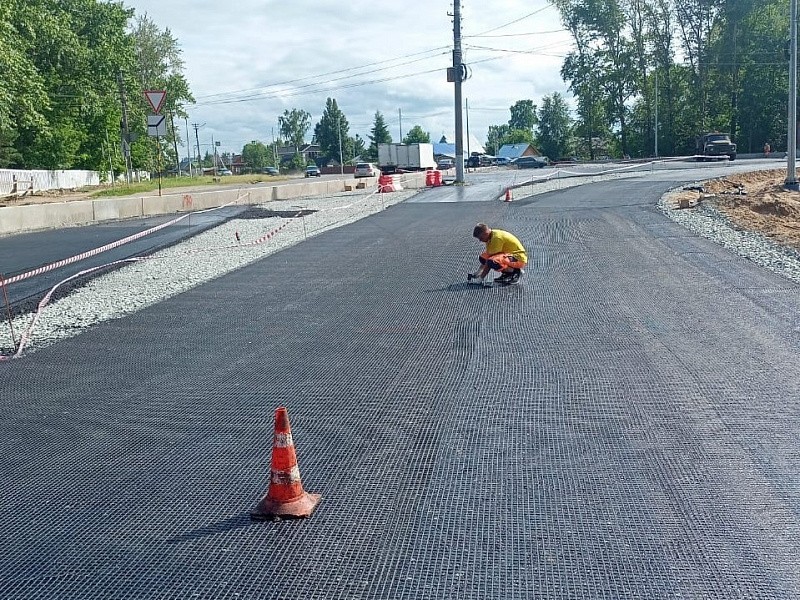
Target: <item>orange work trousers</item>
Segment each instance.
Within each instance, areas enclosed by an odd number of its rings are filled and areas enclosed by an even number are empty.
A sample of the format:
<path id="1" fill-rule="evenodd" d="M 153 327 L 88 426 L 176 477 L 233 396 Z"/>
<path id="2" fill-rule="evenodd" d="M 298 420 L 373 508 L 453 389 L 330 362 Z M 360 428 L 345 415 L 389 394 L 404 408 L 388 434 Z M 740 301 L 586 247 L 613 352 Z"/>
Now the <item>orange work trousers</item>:
<path id="1" fill-rule="evenodd" d="M 522 269 L 526 264 L 515 255 L 506 253 L 501 253 L 490 255 L 484 252 L 480 255 L 479 260 L 482 265 L 487 265 L 492 269 L 497 271 L 506 272 L 516 269 Z"/>

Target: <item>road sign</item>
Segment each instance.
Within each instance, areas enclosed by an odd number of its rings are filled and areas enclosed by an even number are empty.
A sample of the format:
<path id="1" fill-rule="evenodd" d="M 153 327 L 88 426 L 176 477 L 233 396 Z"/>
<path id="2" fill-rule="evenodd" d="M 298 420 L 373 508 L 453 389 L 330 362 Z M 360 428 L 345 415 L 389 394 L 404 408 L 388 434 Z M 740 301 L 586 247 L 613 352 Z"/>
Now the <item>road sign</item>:
<path id="1" fill-rule="evenodd" d="M 166 97 L 166 91 L 162 90 L 146 90 L 144 93 L 147 100 L 150 105 L 155 113 L 159 113 L 161 108 L 162 107 Z"/>
<path id="2" fill-rule="evenodd" d="M 165 116 L 157 115 L 148 115 L 148 136 L 153 137 L 166 136 L 167 130 Z"/>

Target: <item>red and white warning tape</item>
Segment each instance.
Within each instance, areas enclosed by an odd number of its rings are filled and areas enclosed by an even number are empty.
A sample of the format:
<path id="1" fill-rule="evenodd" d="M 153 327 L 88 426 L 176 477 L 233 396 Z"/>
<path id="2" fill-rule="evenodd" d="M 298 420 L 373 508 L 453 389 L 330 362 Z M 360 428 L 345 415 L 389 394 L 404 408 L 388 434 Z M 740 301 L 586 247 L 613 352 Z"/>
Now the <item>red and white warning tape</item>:
<path id="1" fill-rule="evenodd" d="M 139 239 L 173 225 L 188 217 L 193 215 L 220 209 L 230 206 L 239 202 L 243 196 L 239 196 L 236 200 L 214 208 L 188 213 L 162 224 L 91 250 L 73 256 L 6 279 L 5 285 L 9 285 L 79 261 L 102 253 L 108 250 L 119 247 L 123 245 Z"/>
<path id="2" fill-rule="evenodd" d="M 0 356 L 0 361 L 7 360 L 20 357 L 32 334 L 39 320 L 42 310 L 46 307 L 55 291 L 63 285 L 78 278 L 95 272 L 99 270 L 127 263 L 166 258 L 155 256 L 147 256 L 123 259 L 81 271 L 61 281 L 52 287 L 39 303 L 30 324 L 21 337 L 19 345 L 12 356 Z M 224 249 L 252 247 L 263 243 L 269 240 L 291 223 L 289 220 L 254 241 L 247 244 L 240 244 L 218 247 L 207 248 L 190 252 L 186 254 L 209 252 Z M 298 216 L 302 213 L 298 213 L 294 216 Z"/>
<path id="3" fill-rule="evenodd" d="M 192 215 L 220 209 L 239 202 L 241 195 L 237 200 L 218 207 L 186 214 L 163 224 L 103 246 L 13 277 L 4 281 L 5 285 L 35 276 L 101 253 L 108 250 L 141 238 L 178 222 Z M 0 361 L 7 360 L 20 357 L 32 334 L 39 320 L 42 310 L 46 307 L 55 291 L 63 285 L 78 278 L 100 270 L 121 264 L 166 257 L 147 256 L 123 259 L 81 271 L 61 281 L 52 287 L 39 303 L 29 326 L 22 336 L 19 345 L 12 356 L 0 356 Z M 259 245 L 268 241 L 289 225 L 293 221 L 287 220 L 282 224 L 252 242 L 245 244 L 238 243 L 226 246 L 206 248 L 201 250 L 194 250 L 186 254 L 216 251 L 224 249 L 251 247 Z M 367 198 L 378 195 L 379 190 L 374 190 Z M 302 211 L 295 214 L 292 218 L 302 215 Z M 346 208 L 350 206 L 335 208 Z"/>

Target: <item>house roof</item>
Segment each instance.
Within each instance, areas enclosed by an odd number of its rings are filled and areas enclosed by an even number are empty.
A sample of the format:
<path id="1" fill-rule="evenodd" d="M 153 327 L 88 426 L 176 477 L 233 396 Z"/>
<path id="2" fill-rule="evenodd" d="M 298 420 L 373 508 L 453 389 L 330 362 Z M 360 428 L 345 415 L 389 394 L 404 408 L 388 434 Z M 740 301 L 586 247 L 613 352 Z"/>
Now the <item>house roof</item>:
<path id="1" fill-rule="evenodd" d="M 529 148 L 533 150 L 534 154 L 538 154 L 531 144 L 525 143 L 519 144 L 505 144 L 497 151 L 497 157 L 511 159 L 518 158 L 524 154 Z"/>
<path id="2" fill-rule="evenodd" d="M 441 143 L 433 143 L 433 152 L 434 156 L 446 156 L 455 159 L 456 155 L 455 144 Z"/>
<path id="3" fill-rule="evenodd" d="M 484 147 L 479 141 L 474 134 L 470 133 L 467 140 L 466 135 L 463 141 L 464 148 L 463 149 L 465 155 L 477 153 L 480 154 L 485 154 L 486 151 Z M 455 134 L 443 134 L 440 139 L 440 143 L 450 143 L 455 148 Z M 453 149 L 453 155 L 456 153 Z M 470 152 L 467 152 L 468 148 Z"/>

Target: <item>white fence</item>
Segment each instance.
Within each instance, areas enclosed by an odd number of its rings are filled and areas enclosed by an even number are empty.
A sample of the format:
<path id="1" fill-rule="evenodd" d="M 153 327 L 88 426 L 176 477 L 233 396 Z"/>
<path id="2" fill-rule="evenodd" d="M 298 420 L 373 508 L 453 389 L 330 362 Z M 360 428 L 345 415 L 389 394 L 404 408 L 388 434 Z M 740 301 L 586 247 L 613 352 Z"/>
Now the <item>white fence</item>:
<path id="1" fill-rule="evenodd" d="M 44 190 L 63 189 L 75 189 L 87 186 L 98 186 L 101 182 L 100 175 L 97 171 L 79 170 L 22 170 L 0 169 L 0 197 L 13 196 L 20 196 Z"/>

